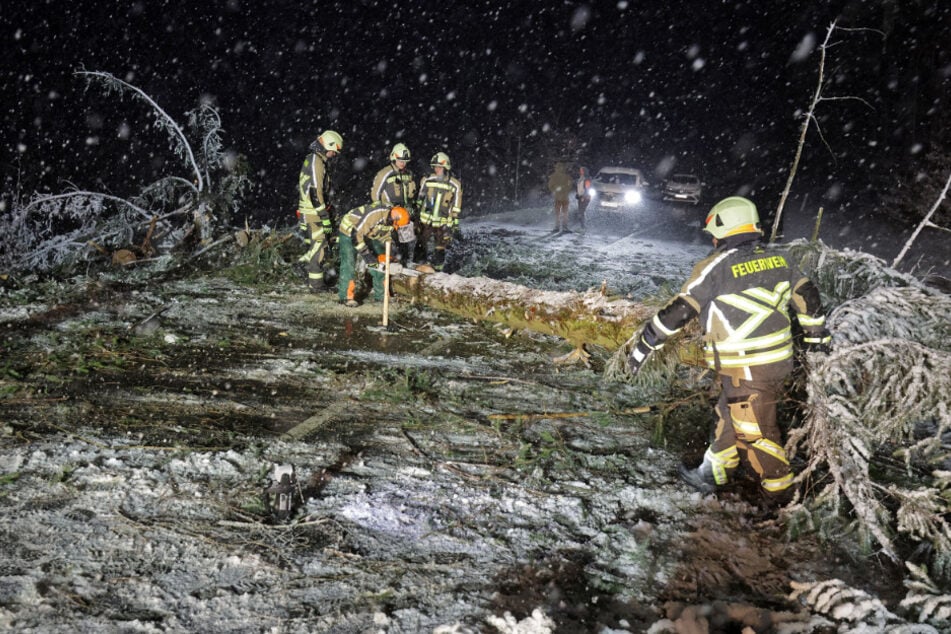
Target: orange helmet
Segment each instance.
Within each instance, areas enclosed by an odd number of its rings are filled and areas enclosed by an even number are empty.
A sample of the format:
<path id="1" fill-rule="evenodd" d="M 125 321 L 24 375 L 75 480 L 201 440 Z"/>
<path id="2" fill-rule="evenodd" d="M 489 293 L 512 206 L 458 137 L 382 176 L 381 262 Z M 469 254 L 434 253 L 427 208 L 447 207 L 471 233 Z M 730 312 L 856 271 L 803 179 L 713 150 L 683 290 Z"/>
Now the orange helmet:
<path id="1" fill-rule="evenodd" d="M 407 209 L 401 206 L 393 206 L 390 211 L 390 218 L 392 226 L 399 228 L 408 225 L 410 221 L 410 217 Z"/>

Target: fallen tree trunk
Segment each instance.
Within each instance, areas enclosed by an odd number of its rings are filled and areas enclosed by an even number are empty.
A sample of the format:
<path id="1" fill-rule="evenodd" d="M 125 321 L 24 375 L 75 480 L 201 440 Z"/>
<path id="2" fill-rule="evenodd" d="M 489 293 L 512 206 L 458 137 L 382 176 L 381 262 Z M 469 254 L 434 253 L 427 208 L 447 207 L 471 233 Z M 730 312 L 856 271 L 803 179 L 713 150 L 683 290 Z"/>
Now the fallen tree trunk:
<path id="1" fill-rule="evenodd" d="M 545 291 L 483 277 L 471 278 L 442 273 L 419 273 L 415 271 L 400 270 L 393 276 L 392 285 L 396 293 L 410 297 L 414 301 L 470 319 L 504 324 L 516 330 L 525 329 L 564 338 L 584 357 L 585 346 L 594 345 L 613 351 L 622 347 L 656 311 L 657 307 L 608 295 L 602 291 L 572 292 Z M 696 346 L 686 346 L 680 356 L 685 362 L 698 362 Z"/>

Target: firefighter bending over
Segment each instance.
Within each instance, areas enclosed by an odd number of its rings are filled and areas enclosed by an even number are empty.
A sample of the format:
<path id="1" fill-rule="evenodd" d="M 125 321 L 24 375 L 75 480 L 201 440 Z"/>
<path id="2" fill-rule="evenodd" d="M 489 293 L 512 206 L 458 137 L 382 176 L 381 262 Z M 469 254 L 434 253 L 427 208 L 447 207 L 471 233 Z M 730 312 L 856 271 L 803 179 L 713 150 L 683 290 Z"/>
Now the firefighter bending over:
<path id="1" fill-rule="evenodd" d="M 827 352 L 831 339 L 826 327 L 818 288 L 783 254 L 767 251 L 760 242 L 762 231 L 756 206 L 748 199 L 736 196 L 719 201 L 708 213 L 704 230 L 713 236 L 714 252 L 696 265 L 680 292 L 646 324 L 630 354 L 628 364 L 635 376 L 654 350 L 699 315 L 702 329 L 706 364 L 717 372 L 721 386 L 711 444 L 707 448 L 702 462 L 695 470 L 681 466 L 681 476 L 691 486 L 704 493 L 714 492 L 716 486 L 726 484 L 741 461 L 756 473 L 768 503 L 784 503 L 791 499 L 793 475 L 784 449 L 775 409 L 786 379 L 793 369 L 793 341 L 790 312 L 794 314 L 804 333 L 803 344 L 807 349 Z"/>
<path id="2" fill-rule="evenodd" d="M 357 307 L 360 303 L 357 294 L 358 281 L 362 280 L 366 272 L 370 272 L 374 300 L 383 301 L 384 290 L 385 243 L 392 240 L 394 229 L 400 244 L 415 240 L 408 211 L 403 207 L 379 201 L 369 203 L 348 211 L 341 220 L 338 235 L 340 266 L 338 282 L 338 295 L 340 302 L 349 307 Z"/>

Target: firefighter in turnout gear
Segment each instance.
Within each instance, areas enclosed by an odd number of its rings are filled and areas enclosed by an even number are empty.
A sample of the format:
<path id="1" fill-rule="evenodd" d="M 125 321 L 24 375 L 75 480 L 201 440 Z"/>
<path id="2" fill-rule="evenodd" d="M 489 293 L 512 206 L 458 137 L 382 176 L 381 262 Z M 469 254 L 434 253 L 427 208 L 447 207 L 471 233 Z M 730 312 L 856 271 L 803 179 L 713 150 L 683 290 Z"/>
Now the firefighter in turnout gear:
<path id="1" fill-rule="evenodd" d="M 411 213 L 411 221 L 418 224 L 418 214 L 415 207 L 416 191 L 416 184 L 413 173 L 408 166 L 411 155 L 409 148 L 404 143 L 396 143 L 389 154 L 390 163 L 378 171 L 373 181 L 370 194 L 371 202 L 383 202 L 403 207 Z M 405 266 L 412 266 L 417 244 L 399 244 L 398 255 Z"/>
<path id="2" fill-rule="evenodd" d="M 439 271 L 444 267 L 447 249 L 458 229 L 462 200 L 462 186 L 459 180 L 451 175 L 451 164 L 449 156 L 441 151 L 431 158 L 433 173 L 421 179 L 419 188 L 420 204 L 420 238 L 422 258 Z M 433 251 L 430 256 L 429 247 L 430 239 L 433 243 Z"/>
<path id="3" fill-rule="evenodd" d="M 298 260 L 307 273 L 309 289 L 313 292 L 319 292 L 329 287 L 325 286 L 326 269 L 333 268 L 327 257 L 330 246 L 328 243 L 333 231 L 333 219 L 328 198 L 331 187 L 328 162 L 340 153 L 344 147 L 341 135 L 331 130 L 325 130 L 310 147 L 310 153 L 304 161 L 299 177 L 299 200 L 297 213 L 301 229 L 304 233 L 308 249 Z"/>
<path id="4" fill-rule="evenodd" d="M 340 259 L 340 271 L 338 281 L 338 298 L 349 307 L 356 307 L 360 304 L 357 294 L 358 280 L 362 280 L 366 271 L 371 275 L 373 296 L 376 301 L 383 301 L 384 290 L 385 243 L 392 240 L 394 229 L 400 242 L 415 241 L 408 211 L 404 207 L 378 201 L 369 203 L 348 211 L 341 220 L 338 235 Z"/>
<path id="5" fill-rule="evenodd" d="M 722 388 L 716 408 L 717 419 L 702 464 L 695 469 L 680 468 L 684 481 L 706 494 L 727 483 L 741 461 L 755 472 L 768 502 L 785 503 L 791 497 L 793 476 L 783 446 L 775 409 L 784 383 L 793 368 L 792 312 L 803 332 L 802 344 L 808 349 L 827 352 L 830 342 L 818 288 L 782 253 L 768 251 L 760 242 L 762 231 L 755 203 L 736 195 L 720 201 L 708 213 L 704 230 L 713 236 L 715 251 L 696 265 L 680 292 L 649 321 L 638 336 L 627 361 L 635 376 L 650 355 L 694 318 L 700 317 L 706 364 L 717 373 Z"/>
<path id="6" fill-rule="evenodd" d="M 398 205 L 411 210 L 416 194 L 416 187 L 412 171 L 408 167 L 408 163 L 411 157 L 411 153 L 406 145 L 398 142 L 393 148 L 390 154 L 390 163 L 378 171 L 373 181 L 370 196 L 372 202 L 384 202 L 394 205 Z"/>

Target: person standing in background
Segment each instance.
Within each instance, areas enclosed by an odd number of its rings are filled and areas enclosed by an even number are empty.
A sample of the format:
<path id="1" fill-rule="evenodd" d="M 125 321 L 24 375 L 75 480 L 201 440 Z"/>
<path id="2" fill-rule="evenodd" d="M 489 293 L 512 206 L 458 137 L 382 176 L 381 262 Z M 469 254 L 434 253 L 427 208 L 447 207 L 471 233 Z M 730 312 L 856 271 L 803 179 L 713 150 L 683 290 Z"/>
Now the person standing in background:
<path id="1" fill-rule="evenodd" d="M 558 232 L 568 231 L 568 214 L 569 196 L 574 187 L 574 182 L 567 172 L 563 163 L 557 162 L 554 169 L 548 180 L 548 187 L 554 197 L 555 228 L 552 230 Z"/>

